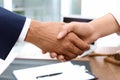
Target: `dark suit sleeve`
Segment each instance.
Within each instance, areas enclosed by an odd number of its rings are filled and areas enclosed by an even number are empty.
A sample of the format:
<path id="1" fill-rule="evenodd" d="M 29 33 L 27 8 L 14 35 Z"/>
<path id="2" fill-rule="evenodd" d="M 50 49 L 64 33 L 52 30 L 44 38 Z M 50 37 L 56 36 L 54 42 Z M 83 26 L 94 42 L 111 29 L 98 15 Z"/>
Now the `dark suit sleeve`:
<path id="1" fill-rule="evenodd" d="M 5 60 L 12 48 L 16 42 L 20 34 L 25 22 L 26 18 L 15 13 L 9 11 L 1 7 L 0 8 L 0 58 Z"/>

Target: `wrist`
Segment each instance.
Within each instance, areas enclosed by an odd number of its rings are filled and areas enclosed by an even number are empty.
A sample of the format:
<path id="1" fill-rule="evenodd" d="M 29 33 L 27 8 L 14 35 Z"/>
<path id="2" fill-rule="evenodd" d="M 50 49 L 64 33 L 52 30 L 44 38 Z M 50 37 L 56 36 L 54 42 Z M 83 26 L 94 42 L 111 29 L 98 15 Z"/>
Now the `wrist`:
<path id="1" fill-rule="evenodd" d="M 32 43 L 36 45 L 37 44 L 35 40 L 36 39 L 38 30 L 41 31 L 43 31 L 38 29 L 41 29 L 40 24 L 41 26 L 40 22 L 39 22 L 35 20 L 31 20 L 30 26 L 27 32 L 27 34 L 25 40 L 26 41 Z"/>
<path id="2" fill-rule="evenodd" d="M 88 24 L 89 28 L 91 31 L 91 36 L 90 41 L 91 39 L 90 43 L 92 43 L 98 39 L 102 36 L 99 32 L 100 31 L 97 31 L 94 25 L 90 22 Z"/>
<path id="3" fill-rule="evenodd" d="M 95 32 L 96 36 L 97 34 L 99 39 L 100 38 L 111 34 L 114 33 L 118 32 L 120 29 L 120 28 L 115 18 L 110 14 L 107 14 L 99 18 L 95 19 L 88 23 L 93 27 L 93 28 Z"/>

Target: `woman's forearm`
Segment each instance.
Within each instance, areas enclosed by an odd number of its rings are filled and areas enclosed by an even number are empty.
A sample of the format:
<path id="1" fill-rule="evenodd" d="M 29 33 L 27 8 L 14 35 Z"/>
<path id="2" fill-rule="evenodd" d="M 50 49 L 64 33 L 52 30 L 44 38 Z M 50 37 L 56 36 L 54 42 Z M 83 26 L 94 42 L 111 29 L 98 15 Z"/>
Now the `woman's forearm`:
<path id="1" fill-rule="evenodd" d="M 92 26 L 94 30 L 96 35 L 100 35 L 98 36 L 101 37 L 117 32 L 120 31 L 120 27 L 118 23 L 112 14 L 108 13 L 110 14 L 107 14 L 104 16 L 96 19 L 90 22 L 89 22 L 91 26 L 92 24 Z"/>

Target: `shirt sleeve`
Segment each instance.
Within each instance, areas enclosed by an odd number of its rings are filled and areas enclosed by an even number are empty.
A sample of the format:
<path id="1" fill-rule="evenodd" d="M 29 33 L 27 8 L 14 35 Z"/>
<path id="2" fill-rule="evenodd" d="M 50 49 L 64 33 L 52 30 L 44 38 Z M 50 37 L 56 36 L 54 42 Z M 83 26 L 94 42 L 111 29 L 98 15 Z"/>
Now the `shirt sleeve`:
<path id="1" fill-rule="evenodd" d="M 111 13 L 114 17 L 120 26 L 120 12 L 111 12 Z"/>
<path id="2" fill-rule="evenodd" d="M 22 30 L 20 35 L 18 39 L 18 42 L 23 42 L 26 36 L 28 30 L 30 26 L 31 20 L 32 19 L 26 18 L 26 20 Z"/>
<path id="3" fill-rule="evenodd" d="M 110 12 L 114 17 L 120 26 L 120 10 L 116 9 L 116 11 L 112 11 Z M 119 35 L 120 35 L 120 31 L 116 33 L 118 34 Z"/>

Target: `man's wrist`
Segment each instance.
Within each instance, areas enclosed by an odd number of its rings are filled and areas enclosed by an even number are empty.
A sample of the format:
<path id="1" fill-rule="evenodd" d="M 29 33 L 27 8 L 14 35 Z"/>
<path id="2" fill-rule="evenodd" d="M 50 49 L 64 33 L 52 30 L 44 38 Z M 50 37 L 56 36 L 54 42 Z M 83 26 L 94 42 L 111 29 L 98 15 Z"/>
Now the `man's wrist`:
<path id="1" fill-rule="evenodd" d="M 31 20 L 31 22 L 26 35 L 25 40 L 25 41 L 30 42 L 32 36 L 32 32 L 34 32 L 34 31 L 33 27 L 34 29 L 36 22 L 37 21 Z"/>
<path id="2" fill-rule="evenodd" d="M 43 39 L 40 39 L 44 37 L 42 36 L 41 35 L 43 31 L 44 33 L 44 29 L 43 28 L 45 27 L 42 27 L 42 23 L 36 20 L 31 20 L 30 26 L 28 30 L 27 34 L 25 38 L 25 41 L 29 42 L 37 46 L 37 47 L 41 48 L 41 45 L 38 44 L 42 42 L 40 41 Z"/>

